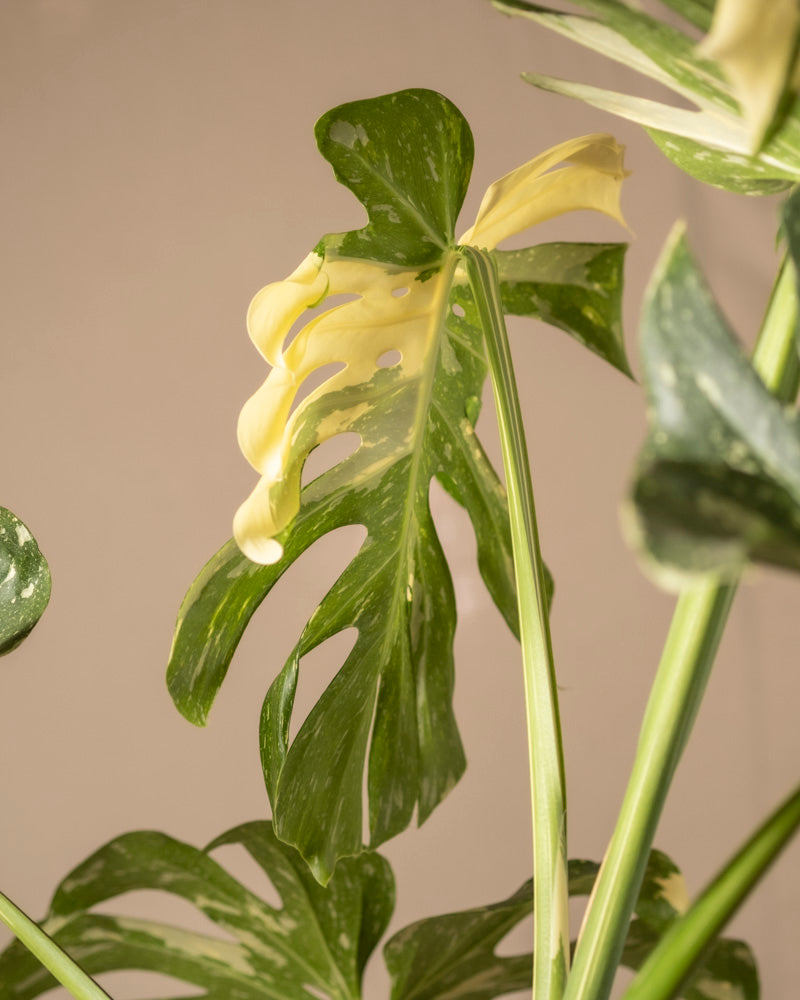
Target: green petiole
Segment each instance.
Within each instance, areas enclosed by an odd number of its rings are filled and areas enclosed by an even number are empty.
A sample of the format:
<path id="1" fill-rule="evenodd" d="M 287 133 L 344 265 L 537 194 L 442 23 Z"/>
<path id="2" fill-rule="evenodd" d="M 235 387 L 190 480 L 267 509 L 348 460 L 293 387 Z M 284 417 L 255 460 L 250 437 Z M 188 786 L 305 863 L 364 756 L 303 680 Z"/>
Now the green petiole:
<path id="1" fill-rule="evenodd" d="M 72 995 L 77 1000 L 110 1000 L 108 994 L 95 983 L 62 949 L 4 894 L 0 893 L 0 918 L 41 963 Z"/>
<path id="2" fill-rule="evenodd" d="M 528 734 L 533 830 L 534 910 L 534 953 L 533 994 L 536 1000 L 561 1000 L 569 962 L 569 932 L 567 902 L 566 799 L 562 742 L 545 587 L 544 567 L 540 550 L 528 456 L 495 265 L 488 252 L 469 246 L 460 247 L 483 329 L 496 406 L 506 480 L 518 600 Z"/>
<path id="3" fill-rule="evenodd" d="M 564 1000 L 607 1000 L 619 960 L 653 838 L 675 769 L 687 742 L 710 673 L 736 589 L 736 583 L 711 577 L 686 589 L 679 598 L 648 703 L 631 774 L 617 823 L 585 915 Z M 793 399 L 798 389 L 798 364 L 794 339 L 797 319 L 797 298 L 793 265 L 787 258 L 782 265 L 771 296 L 753 356 L 753 364 L 768 388 L 782 400 Z M 659 1000 L 662 994 L 653 993 L 650 1000 Z"/>

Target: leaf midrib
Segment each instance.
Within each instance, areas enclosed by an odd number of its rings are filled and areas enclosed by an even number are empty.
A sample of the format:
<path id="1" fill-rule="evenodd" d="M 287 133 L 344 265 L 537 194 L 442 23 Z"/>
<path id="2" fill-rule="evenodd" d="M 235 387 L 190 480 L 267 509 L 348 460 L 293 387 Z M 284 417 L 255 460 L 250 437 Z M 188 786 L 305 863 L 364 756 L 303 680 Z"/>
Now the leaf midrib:
<path id="1" fill-rule="evenodd" d="M 431 311 L 431 325 L 435 327 L 435 337 L 431 333 L 428 358 L 424 375 L 420 382 L 412 433 L 411 463 L 408 476 L 402 525 L 398 534 L 397 550 L 401 572 L 396 572 L 387 621 L 394 624 L 401 616 L 400 609 L 405 601 L 412 534 L 411 525 L 416 518 L 416 496 L 424 455 L 427 424 L 433 398 L 433 388 L 438 366 L 439 346 L 454 273 L 459 259 L 455 251 L 451 251 L 448 260 L 446 255 L 442 257 L 441 269 L 436 277 L 431 279 L 439 282 L 439 289 Z M 380 648 L 383 661 L 394 639 L 395 631 L 394 627 L 386 629 Z"/>
<path id="2" fill-rule="evenodd" d="M 407 211 L 417 222 L 420 228 L 432 238 L 433 243 L 443 251 L 448 250 L 448 243 L 442 240 L 442 235 L 435 230 L 416 206 L 390 178 L 383 173 L 364 156 L 351 149 L 351 154 L 357 157 L 369 173 L 389 191 L 395 198 L 397 202 L 406 207 Z"/>

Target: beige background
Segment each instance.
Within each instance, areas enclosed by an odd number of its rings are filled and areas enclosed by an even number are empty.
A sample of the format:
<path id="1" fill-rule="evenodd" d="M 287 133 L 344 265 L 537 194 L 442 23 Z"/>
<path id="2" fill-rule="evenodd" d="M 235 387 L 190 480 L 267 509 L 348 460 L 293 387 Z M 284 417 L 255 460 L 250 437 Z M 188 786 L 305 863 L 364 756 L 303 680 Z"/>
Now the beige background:
<path id="1" fill-rule="evenodd" d="M 360 225 L 360 210 L 314 150 L 313 122 L 332 105 L 410 86 L 439 88 L 460 106 L 475 132 L 477 154 L 466 220 L 488 182 L 550 145 L 581 133 L 612 129 L 630 148 L 625 210 L 635 236 L 629 256 L 626 315 L 631 351 L 643 286 L 669 227 L 679 214 L 741 336 L 752 339 L 774 269 L 775 200 L 747 200 L 700 187 L 666 163 L 638 130 L 569 102 L 537 94 L 516 75 L 529 68 L 624 88 L 629 76 L 526 24 L 505 19 L 480 0 L 343 1 L 289 4 L 263 0 L 0 0 L 0 77 L 3 349 L 0 364 L 2 504 L 13 508 L 37 534 L 55 574 L 51 607 L 28 644 L 0 664 L 0 886 L 35 916 L 43 913 L 53 887 L 69 868 L 110 837 L 131 828 L 159 828 L 198 844 L 267 809 L 256 751 L 260 699 L 307 616 L 343 564 L 348 544 L 332 538 L 290 573 L 245 638 L 206 730 L 195 730 L 174 711 L 162 679 L 178 605 L 195 572 L 229 534 L 232 513 L 255 479 L 234 444 L 237 411 L 266 374 L 243 329 L 247 302 L 259 287 L 288 273 L 325 232 Z M 513 330 L 546 555 L 559 584 L 553 623 L 566 737 L 571 855 L 600 858 L 620 799 L 672 603 L 644 580 L 619 537 L 616 513 L 643 430 L 641 391 L 557 332 L 522 323 Z M 425 827 L 387 845 L 399 881 L 395 928 L 423 915 L 501 899 L 529 875 L 529 828 L 521 687 L 516 650 L 477 578 L 469 523 L 437 496 L 435 505 L 459 600 L 457 710 L 470 762 L 467 776 Z M 710 690 L 656 841 L 682 865 L 693 893 L 797 778 L 797 581 L 763 572 L 741 592 Z M 734 926 L 758 948 L 766 997 L 793 996 L 800 973 L 797 933 L 800 851 L 788 852 Z M 542 228 L 530 238 L 624 239 L 608 220 L 577 217 Z M 106 978 L 116 997 L 163 996 L 164 981 L 126 974 Z M 334 649 L 305 672 L 303 697 L 310 697 L 341 655 Z M 367 997 L 387 995 L 379 958 L 369 973 Z"/>

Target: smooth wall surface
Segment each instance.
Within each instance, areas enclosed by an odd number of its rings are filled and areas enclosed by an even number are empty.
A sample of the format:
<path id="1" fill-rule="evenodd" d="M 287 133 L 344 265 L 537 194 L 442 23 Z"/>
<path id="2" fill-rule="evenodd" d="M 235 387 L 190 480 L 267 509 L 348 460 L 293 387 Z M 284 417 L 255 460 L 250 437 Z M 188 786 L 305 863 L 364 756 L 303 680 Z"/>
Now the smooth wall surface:
<path id="1" fill-rule="evenodd" d="M 636 79 L 521 21 L 506 20 L 482 0 L 344 0 L 290 5 L 269 0 L 0 0 L 0 175 L 2 350 L 0 357 L 0 501 L 28 522 L 49 558 L 54 578 L 51 606 L 29 642 L 0 663 L 0 887 L 34 916 L 41 915 L 59 878 L 103 842 L 128 829 L 157 828 L 199 845 L 239 822 L 267 815 L 256 740 L 261 699 L 310 612 L 346 562 L 353 539 L 331 537 L 288 574 L 245 638 L 206 730 L 195 730 L 175 712 L 164 686 L 164 670 L 179 602 L 195 573 L 229 534 L 233 512 L 255 482 L 235 443 L 236 413 L 267 373 L 243 329 L 247 303 L 260 286 L 288 274 L 324 233 L 360 226 L 363 213 L 314 149 L 313 121 L 332 105 L 412 86 L 439 89 L 461 107 L 476 135 L 473 183 L 463 217 L 467 225 L 488 183 L 550 145 L 587 132 L 610 130 L 630 148 L 624 205 L 633 235 L 627 275 L 626 322 L 631 353 L 636 356 L 636 320 L 646 278 L 674 219 L 687 218 L 691 241 L 740 336 L 751 342 L 775 268 L 776 201 L 746 199 L 703 188 L 673 169 L 636 128 L 522 84 L 517 71 L 531 69 L 623 89 Z M 619 536 L 618 509 L 644 428 L 642 391 L 555 330 L 520 322 L 512 330 L 531 451 L 544 552 L 558 582 L 553 627 L 566 738 L 571 856 L 600 858 L 614 821 L 673 602 L 644 579 Z M 421 916 L 501 900 L 530 875 L 529 812 L 519 654 L 478 579 L 469 521 L 436 493 L 433 500 L 459 603 L 456 707 L 469 760 L 467 776 L 425 826 L 386 846 L 399 883 L 394 930 Z M 693 894 L 798 778 L 797 580 L 760 571 L 741 591 L 710 689 L 656 840 L 682 866 Z M 766 997 L 792 996 L 799 975 L 800 851 L 789 850 L 733 927 L 757 947 Z M 529 241 L 629 239 L 611 221 L 582 214 L 543 226 Z M 299 698 L 307 705 L 341 660 L 343 642 L 308 664 Z M 117 998 L 165 995 L 164 980 L 122 973 L 105 981 Z M 388 995 L 379 955 L 368 972 L 367 997 Z M 489 406 L 482 430 L 497 457 Z"/>

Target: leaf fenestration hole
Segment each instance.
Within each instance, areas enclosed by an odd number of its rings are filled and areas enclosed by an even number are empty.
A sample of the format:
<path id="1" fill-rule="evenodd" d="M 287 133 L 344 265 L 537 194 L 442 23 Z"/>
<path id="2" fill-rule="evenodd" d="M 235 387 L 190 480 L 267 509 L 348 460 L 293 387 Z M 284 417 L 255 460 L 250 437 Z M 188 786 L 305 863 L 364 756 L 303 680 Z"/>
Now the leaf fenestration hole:
<path id="1" fill-rule="evenodd" d="M 376 362 L 377 366 L 381 368 L 391 368 L 398 364 L 402 360 L 402 356 L 401 352 L 395 349 L 391 349 L 380 355 Z"/>
<path id="2" fill-rule="evenodd" d="M 345 362 L 330 362 L 330 363 L 319 366 L 304 379 L 297 392 L 290 408 L 290 416 L 297 408 L 301 402 L 338 372 L 346 367 Z"/>
<path id="3" fill-rule="evenodd" d="M 336 307 L 361 298 L 358 293 L 341 293 L 328 296 L 316 306 L 309 307 L 303 311 L 294 323 L 283 341 L 282 350 L 286 350 L 300 330 L 320 315 Z"/>
<path id="4" fill-rule="evenodd" d="M 533 914 L 524 917 L 501 938 L 495 948 L 495 954 L 502 958 L 523 955 L 530 950 L 530 945 L 533 935 Z"/>
<path id="5" fill-rule="evenodd" d="M 309 713 L 338 673 L 358 638 L 357 628 L 349 627 L 333 635 L 302 657 L 299 670 L 297 690 L 290 725 L 290 742 L 294 742 L 298 732 Z"/>
<path id="6" fill-rule="evenodd" d="M 269 905 L 278 910 L 283 909 L 284 903 L 266 872 L 255 860 L 242 844 L 232 843 L 214 848 L 212 855 L 220 864 L 244 886 Z"/>
<path id="7" fill-rule="evenodd" d="M 402 286 L 397 288 L 393 289 L 391 293 L 393 297 L 398 298 L 402 297 L 408 294 L 410 290 L 408 286 Z"/>
<path id="8" fill-rule="evenodd" d="M 354 432 L 343 432 L 335 435 L 313 449 L 304 463 L 301 482 L 303 487 L 324 473 L 342 462 L 356 451 L 361 443 L 361 436 Z"/>

